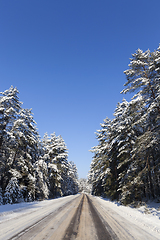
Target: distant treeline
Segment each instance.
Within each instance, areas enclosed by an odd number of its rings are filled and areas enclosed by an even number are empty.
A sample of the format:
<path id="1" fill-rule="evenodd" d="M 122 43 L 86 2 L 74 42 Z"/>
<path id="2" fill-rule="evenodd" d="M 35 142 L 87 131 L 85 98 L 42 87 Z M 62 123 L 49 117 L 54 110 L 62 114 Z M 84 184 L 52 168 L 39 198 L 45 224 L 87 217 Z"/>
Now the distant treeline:
<path id="1" fill-rule="evenodd" d="M 44 137 L 41 141 L 36 126 L 31 109 L 23 109 L 18 97 L 18 90 L 11 86 L 10 89 L 0 93 L 0 169 L 0 204 L 15 203 L 23 201 L 32 201 L 58 197 L 59 196 L 65 196 L 71 194 L 76 194 L 78 191 L 78 178 L 77 169 L 74 163 L 68 161 L 68 154 L 65 142 L 60 135 L 57 137 L 54 133 L 49 136 L 46 133 Z"/>
<path id="2" fill-rule="evenodd" d="M 96 135 L 98 140 L 98 145 L 92 148 L 94 155 L 90 168 L 88 180 L 92 185 L 92 194 L 106 196 L 112 199 L 118 200 L 124 204 L 136 203 L 140 201 L 145 201 L 149 199 L 160 199 L 160 46 L 154 52 L 150 52 L 150 50 L 143 52 L 139 48 L 130 60 L 129 69 L 124 72 L 126 76 L 127 81 L 124 85 L 125 87 L 122 93 L 135 93 L 131 101 L 123 99 L 122 103 L 118 103 L 114 113 L 114 118 L 112 121 L 107 117 L 101 125 L 101 129 L 97 131 Z"/>

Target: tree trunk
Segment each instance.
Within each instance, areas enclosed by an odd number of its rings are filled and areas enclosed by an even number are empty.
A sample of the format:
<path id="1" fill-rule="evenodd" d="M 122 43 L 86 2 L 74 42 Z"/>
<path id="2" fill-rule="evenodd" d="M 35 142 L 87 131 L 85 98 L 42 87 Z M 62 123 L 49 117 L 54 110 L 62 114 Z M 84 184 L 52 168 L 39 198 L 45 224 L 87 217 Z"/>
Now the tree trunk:
<path id="1" fill-rule="evenodd" d="M 149 183 L 151 195 L 154 199 L 155 198 L 154 189 L 152 180 L 151 171 L 150 160 L 148 155 L 147 157 L 148 171 Z"/>

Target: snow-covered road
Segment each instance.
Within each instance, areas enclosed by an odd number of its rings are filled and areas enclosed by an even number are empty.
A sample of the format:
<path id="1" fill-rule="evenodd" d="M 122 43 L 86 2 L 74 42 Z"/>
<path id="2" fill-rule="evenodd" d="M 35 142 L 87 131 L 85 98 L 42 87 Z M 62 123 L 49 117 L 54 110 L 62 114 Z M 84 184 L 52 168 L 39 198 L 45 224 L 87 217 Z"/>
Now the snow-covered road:
<path id="1" fill-rule="evenodd" d="M 93 197 L 92 195 L 92 200 L 95 206 L 105 221 L 107 221 L 118 237 L 118 239 L 123 239 L 130 240 L 128 239 L 145 240 L 160 239 L 160 204 L 154 204 L 154 208 L 153 206 L 152 209 L 148 207 L 134 208 L 123 206 L 118 203 L 109 201 L 110 200 L 100 198 L 98 197 Z"/>
<path id="2" fill-rule="evenodd" d="M 104 239 L 116 239 L 134 239 L 138 240 L 149 239 L 160 239 L 160 206 L 156 204 L 149 208 L 143 207 L 135 209 L 122 206 L 115 202 L 111 202 L 108 200 L 84 194 L 77 194 L 77 195 L 60 198 L 52 200 L 47 200 L 40 202 L 24 203 L 0 206 L 0 239 L 6 240 L 9 239 L 55 239 L 81 239 L 85 240 Z"/>
<path id="3" fill-rule="evenodd" d="M 10 205 L 0 206 L 1 210 L 0 217 L 0 239 L 6 240 L 11 238 L 19 233 L 24 231 L 26 229 L 30 229 L 36 224 L 47 217 L 53 213 L 52 217 L 56 216 L 57 212 L 61 210 L 61 208 L 65 208 L 68 204 L 78 197 L 78 195 L 73 195 L 75 196 L 70 196 L 62 198 L 60 198 L 52 200 L 46 200 L 41 202 L 25 203 Z M 2 211 L 2 209 L 7 210 L 7 206 L 8 207 L 8 211 Z M 12 208 L 13 205 L 13 210 Z"/>

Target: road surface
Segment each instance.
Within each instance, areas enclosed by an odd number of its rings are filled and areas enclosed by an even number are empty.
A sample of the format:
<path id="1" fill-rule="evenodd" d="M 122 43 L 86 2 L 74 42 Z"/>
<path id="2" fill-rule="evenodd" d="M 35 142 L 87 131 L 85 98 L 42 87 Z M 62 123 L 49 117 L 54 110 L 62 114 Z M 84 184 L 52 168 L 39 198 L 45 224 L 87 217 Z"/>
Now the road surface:
<path id="1" fill-rule="evenodd" d="M 12 239 L 30 240 L 28 239 L 41 240 L 49 239 L 56 240 L 75 240 L 73 239 L 82 240 L 108 240 L 115 239 L 128 240 L 132 239 L 141 240 L 146 239 L 150 240 L 157 239 L 134 224 L 130 225 L 124 218 L 118 219 L 116 212 L 110 211 L 106 209 L 101 207 L 94 197 L 84 194 L 79 194 L 69 198 L 66 202 L 65 198 L 60 198 L 56 206 L 54 204 L 50 204 L 46 207 L 32 212 L 28 214 L 26 213 L 18 217 L 13 218 L 1 223 L 0 224 L 0 239 L 6 240 L 8 239 Z"/>

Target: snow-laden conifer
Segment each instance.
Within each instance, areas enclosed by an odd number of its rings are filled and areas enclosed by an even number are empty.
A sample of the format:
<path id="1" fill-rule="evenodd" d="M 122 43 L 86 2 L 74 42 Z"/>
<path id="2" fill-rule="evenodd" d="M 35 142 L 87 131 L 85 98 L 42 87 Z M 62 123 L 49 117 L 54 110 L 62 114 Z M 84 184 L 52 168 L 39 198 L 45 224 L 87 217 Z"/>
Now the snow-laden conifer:
<path id="1" fill-rule="evenodd" d="M 78 193 L 79 188 L 78 187 L 78 177 L 77 168 L 74 162 L 70 161 L 69 164 L 68 175 L 66 179 L 67 181 L 68 189 L 68 193 L 66 195 L 74 194 Z"/>
<path id="2" fill-rule="evenodd" d="M 44 199 L 48 199 L 49 195 L 49 188 L 48 171 L 47 163 L 44 161 L 43 157 L 41 157 L 35 162 L 34 167 L 36 182 L 36 188 L 35 192 L 36 196 L 35 196 L 37 200 L 42 199 L 40 200 Z"/>
<path id="3" fill-rule="evenodd" d="M 18 118 L 20 109 L 21 109 L 21 104 L 22 104 L 19 100 L 18 96 L 18 92 L 17 88 L 13 88 L 11 85 L 10 89 L 0 93 L 1 94 L 0 99 L 1 119 L 1 123 L 0 134 L 1 132 L 0 141 L 0 183 L 2 190 L 3 191 L 4 191 L 10 179 L 10 176 L 9 171 L 11 167 L 13 160 L 13 154 L 11 149 L 13 149 L 14 145 L 14 137 L 11 131 L 13 127 L 14 123 Z"/>
<path id="4" fill-rule="evenodd" d="M 75 194 L 78 190 L 76 166 L 68 162 L 68 151 L 65 143 L 61 136 L 56 137 L 55 132 L 49 136 L 46 133 L 41 142 L 37 129 L 33 116 L 32 109 L 23 109 L 18 97 L 18 89 L 11 86 L 11 88 L 1 93 L 0 100 L 0 190 L 1 188 L 0 197 L 0 204 L 13 203 L 23 200 L 26 201 L 32 201 L 36 199 L 46 199 L 64 195 Z"/>
<path id="5" fill-rule="evenodd" d="M 124 98 L 122 103 L 118 103 L 114 113 L 114 119 L 108 124 L 105 123 L 101 124 L 102 129 L 98 130 L 97 133 L 98 145 L 93 148 L 94 156 L 91 165 L 88 180 L 92 185 L 92 194 L 105 194 L 110 197 L 119 199 L 122 203 L 127 204 L 133 202 L 142 201 L 143 199 L 158 198 L 160 190 L 159 174 L 160 164 L 160 79 L 160 46 L 153 52 L 148 51 L 144 52 L 139 48 L 130 60 L 129 69 L 124 72 L 126 76 L 127 80 L 125 87 L 122 93 L 134 92 L 135 94 L 129 103 Z M 103 180 L 101 182 L 101 175 Z"/>
<path id="6" fill-rule="evenodd" d="M 3 200 L 5 204 L 11 203 L 10 204 L 21 202 L 23 200 L 23 196 L 21 190 L 19 186 L 18 181 L 16 177 L 15 177 L 11 178 L 11 179 L 5 189 L 4 198 L 4 200 Z"/>

